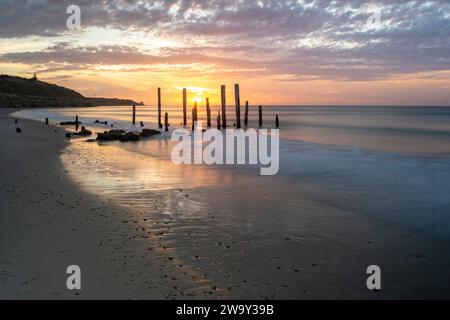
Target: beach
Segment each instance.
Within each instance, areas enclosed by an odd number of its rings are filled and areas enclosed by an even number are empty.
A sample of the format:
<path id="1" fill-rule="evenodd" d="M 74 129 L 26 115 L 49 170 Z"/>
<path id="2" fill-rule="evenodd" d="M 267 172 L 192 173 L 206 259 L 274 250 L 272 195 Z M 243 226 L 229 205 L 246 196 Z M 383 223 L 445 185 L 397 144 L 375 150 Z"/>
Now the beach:
<path id="1" fill-rule="evenodd" d="M 111 144 L 87 143 L 82 139 L 66 141 L 64 129 L 30 120 L 19 119 L 20 134 L 16 134 L 14 120 L 7 115 L 17 110 L 2 109 L 0 119 L 0 141 L 2 169 L 0 215 L 0 268 L 0 298 L 39 299 L 108 299 L 357 299 L 436 298 L 449 297 L 450 260 L 448 240 L 440 234 L 421 233 L 414 229 L 337 205 L 330 194 L 323 194 L 320 199 L 309 197 L 298 183 L 287 184 L 285 179 L 270 179 L 237 170 L 222 173 L 221 169 L 189 168 L 180 180 L 180 169 L 163 159 L 150 160 L 148 155 L 134 153 Z M 383 289 L 377 292 L 369 291 L 366 286 L 366 268 L 372 264 L 381 265 Z M 66 267 L 79 264 L 82 274 L 82 290 L 69 291 L 66 287 Z M 159 187 L 167 178 L 167 188 L 156 187 L 147 180 L 158 174 L 163 176 L 157 182 Z M 206 176 L 199 185 L 192 183 L 192 174 Z M 139 186 L 130 189 L 124 188 L 131 179 Z M 154 143 L 167 148 L 163 139 Z M 152 174 L 142 174 L 144 165 Z"/>

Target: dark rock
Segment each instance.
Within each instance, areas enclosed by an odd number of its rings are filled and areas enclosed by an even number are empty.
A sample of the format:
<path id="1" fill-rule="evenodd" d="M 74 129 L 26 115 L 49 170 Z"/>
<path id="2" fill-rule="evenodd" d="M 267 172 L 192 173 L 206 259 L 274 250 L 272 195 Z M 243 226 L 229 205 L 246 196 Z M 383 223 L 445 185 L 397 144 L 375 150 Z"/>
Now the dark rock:
<path id="1" fill-rule="evenodd" d="M 126 131 L 120 130 L 111 130 L 109 131 L 110 132 L 106 131 L 103 133 L 98 133 L 96 139 L 102 141 L 110 141 L 119 140 L 124 136 L 125 132 Z"/>
<path id="2" fill-rule="evenodd" d="M 16 133 L 22 133 L 22 132 L 21 128 L 16 128 Z"/>
<path id="3" fill-rule="evenodd" d="M 160 135 L 161 133 L 162 132 L 152 129 L 143 129 L 141 133 L 139 135 L 142 137 L 151 137 L 155 135 Z"/>
<path id="4" fill-rule="evenodd" d="M 132 132 L 128 132 L 120 138 L 120 142 L 138 141 L 140 140 L 140 136 L 139 135 Z"/>
<path id="5" fill-rule="evenodd" d="M 82 125 L 81 130 L 79 133 L 74 133 L 74 135 L 87 136 L 92 135 L 92 131 L 88 130 L 83 126 Z"/>
<path id="6" fill-rule="evenodd" d="M 60 122 L 59 124 L 63 126 L 64 125 L 79 125 L 82 123 L 79 121 L 69 121 L 65 122 Z"/>

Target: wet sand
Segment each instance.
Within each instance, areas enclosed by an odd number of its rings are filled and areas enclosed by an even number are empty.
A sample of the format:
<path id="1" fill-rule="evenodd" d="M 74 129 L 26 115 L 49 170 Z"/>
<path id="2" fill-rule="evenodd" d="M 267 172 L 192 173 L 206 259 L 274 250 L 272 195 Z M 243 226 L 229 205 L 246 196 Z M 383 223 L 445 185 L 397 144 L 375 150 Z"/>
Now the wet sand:
<path id="1" fill-rule="evenodd" d="M 119 195 L 88 192 L 80 174 L 90 175 L 89 167 L 74 165 L 70 173 L 62 166 L 61 155 L 77 164 L 92 161 L 94 154 L 83 154 L 84 144 L 78 144 L 79 148 L 68 148 L 63 129 L 25 120 L 18 120 L 23 133 L 16 134 L 13 119 L 6 117 L 10 110 L 0 110 L 0 164 L 2 168 L 0 214 L 0 298 L 45 298 L 202 299 L 312 299 L 441 298 L 450 297 L 449 283 L 450 271 L 449 246 L 445 240 L 427 237 L 377 220 L 306 198 L 293 186 L 273 183 L 269 189 L 263 178 L 239 179 L 219 187 L 181 188 L 147 192 L 142 205 Z M 370 292 L 366 287 L 366 267 L 377 263 L 382 269 L 382 291 Z M 66 290 L 66 267 L 72 264 L 80 265 L 82 272 L 82 291 Z M 94 160 L 101 162 L 108 158 L 108 148 L 97 148 Z"/>
<path id="2" fill-rule="evenodd" d="M 0 114 L 0 162 L 2 169 L 0 191 L 0 299 L 18 298 L 23 299 L 57 299 L 76 298 L 103 299 L 107 298 L 122 299 L 143 297 L 151 299 L 166 299 L 174 291 L 173 287 L 184 280 L 175 281 L 175 275 L 165 268 L 170 263 L 151 253 L 148 247 L 139 253 L 133 248 L 134 242 L 146 239 L 147 233 L 132 223 L 123 223 L 125 214 L 122 209 L 94 195 L 87 194 L 70 181 L 67 173 L 62 167 L 59 155 L 67 145 L 64 129 L 32 121 L 19 119 L 19 126 L 22 130 L 22 134 L 16 134 L 14 120 L 6 116 L 14 110 L 1 109 Z M 82 275 L 82 291 L 69 291 L 66 287 L 66 267 L 73 264 L 80 266 Z M 190 295 L 198 294 L 196 285 L 195 290 L 191 290 Z M 180 288 L 192 286 L 178 284 Z"/>

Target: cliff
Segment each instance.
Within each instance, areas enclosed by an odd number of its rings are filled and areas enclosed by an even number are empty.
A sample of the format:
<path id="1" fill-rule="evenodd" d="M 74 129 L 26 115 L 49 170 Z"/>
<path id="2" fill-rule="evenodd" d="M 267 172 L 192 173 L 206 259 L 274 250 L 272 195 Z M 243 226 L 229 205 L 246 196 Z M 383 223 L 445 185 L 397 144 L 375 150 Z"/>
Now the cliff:
<path id="1" fill-rule="evenodd" d="M 75 107 L 106 106 L 137 105 L 139 104 L 132 100 L 117 99 L 115 98 L 93 98 L 85 97 L 76 91 L 63 87 L 38 80 L 35 78 L 31 79 L 27 79 L 19 77 L 4 75 L 0 75 L 0 108 L 5 108 L 10 107 L 14 108 L 37 107 Z"/>

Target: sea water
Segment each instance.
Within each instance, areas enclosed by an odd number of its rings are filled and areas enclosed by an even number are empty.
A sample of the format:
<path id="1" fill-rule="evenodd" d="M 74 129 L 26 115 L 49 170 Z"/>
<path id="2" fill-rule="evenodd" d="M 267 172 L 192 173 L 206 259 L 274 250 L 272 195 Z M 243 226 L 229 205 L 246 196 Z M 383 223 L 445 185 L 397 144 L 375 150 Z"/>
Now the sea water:
<path id="1" fill-rule="evenodd" d="M 300 195 L 314 201 L 400 226 L 402 228 L 445 238 L 450 236 L 450 108 L 440 107 L 315 106 L 264 106 L 263 111 L 264 128 L 274 128 L 276 113 L 280 119 L 280 170 L 278 175 L 261 180 L 254 177 L 258 171 L 253 168 L 245 168 L 230 166 L 217 167 L 195 166 L 175 166 L 170 160 L 171 143 L 169 134 L 135 143 L 103 142 L 87 147 L 87 143 L 75 145 L 79 153 L 88 152 L 90 159 L 85 162 L 79 160 L 80 173 L 88 167 L 92 173 L 83 177 L 89 187 L 110 195 L 119 194 L 122 198 L 131 197 L 145 205 L 145 193 L 158 190 L 244 184 L 251 187 L 250 181 L 272 187 L 272 197 L 294 198 Z M 137 126 L 131 124 L 131 107 L 105 107 L 50 109 L 33 109 L 16 112 L 14 116 L 43 121 L 47 116 L 53 123 L 73 120 L 76 114 L 87 128 L 99 132 L 111 129 L 110 124 L 114 124 L 114 129 L 140 130 L 140 120 L 149 128 L 156 128 L 158 110 L 153 106 L 137 106 Z M 180 106 L 163 107 L 163 114 L 168 111 L 171 130 L 181 126 L 182 111 Z M 249 127 L 258 127 L 258 106 L 250 106 Z M 98 159 L 95 148 L 109 148 L 110 157 Z M 199 105 L 199 118 L 205 120 L 206 109 Z M 234 113 L 229 111 L 228 124 L 233 125 Z M 108 126 L 94 124 L 95 120 L 108 121 Z M 213 120 L 220 107 L 212 106 Z M 290 192 L 286 194 L 284 188 L 276 189 L 280 185 L 289 186 Z"/>

